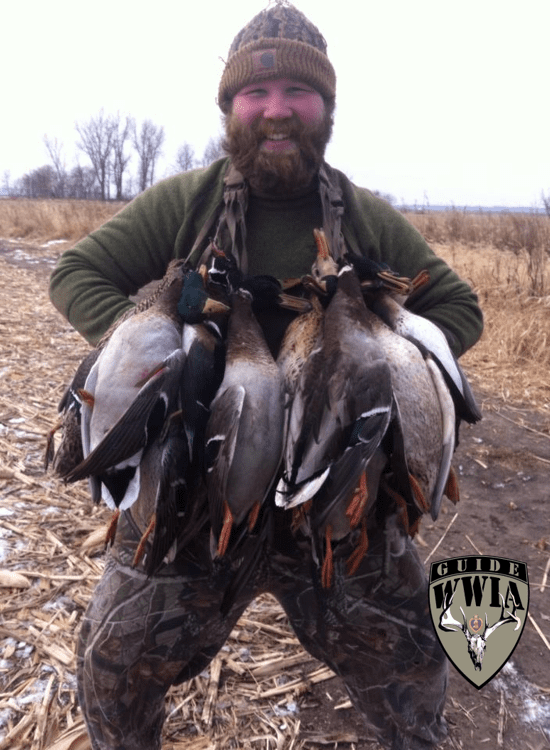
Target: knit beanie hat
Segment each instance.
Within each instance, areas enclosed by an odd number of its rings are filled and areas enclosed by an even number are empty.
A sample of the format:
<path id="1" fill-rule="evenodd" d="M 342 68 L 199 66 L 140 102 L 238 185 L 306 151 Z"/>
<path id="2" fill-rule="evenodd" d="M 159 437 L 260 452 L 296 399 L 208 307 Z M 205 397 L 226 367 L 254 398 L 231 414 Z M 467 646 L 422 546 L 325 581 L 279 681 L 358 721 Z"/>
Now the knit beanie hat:
<path id="1" fill-rule="evenodd" d="M 260 12 L 238 33 L 231 45 L 227 62 L 219 85 L 218 104 L 226 115 L 230 110 L 233 96 L 246 85 L 264 80 L 285 77 L 296 79 L 311 86 L 327 99 L 334 101 L 336 85 L 335 71 L 326 54 L 327 44 L 319 30 L 296 8 L 285 0 L 277 0 L 277 4 Z"/>

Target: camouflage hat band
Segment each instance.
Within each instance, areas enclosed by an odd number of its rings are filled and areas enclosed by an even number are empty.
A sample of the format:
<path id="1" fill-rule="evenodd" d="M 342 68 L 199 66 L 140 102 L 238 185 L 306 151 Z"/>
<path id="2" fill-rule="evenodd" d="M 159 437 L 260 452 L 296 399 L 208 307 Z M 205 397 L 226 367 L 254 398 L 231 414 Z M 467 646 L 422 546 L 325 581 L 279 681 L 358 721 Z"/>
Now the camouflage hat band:
<path id="1" fill-rule="evenodd" d="M 252 42 L 242 47 L 230 57 L 221 79 L 218 95 L 218 103 L 223 112 L 227 113 L 230 109 L 233 96 L 246 85 L 265 80 L 286 77 L 304 82 L 316 89 L 323 97 L 331 99 L 335 97 L 336 79 L 334 69 L 327 56 L 315 47 L 300 41 L 280 38 L 263 38 Z"/>

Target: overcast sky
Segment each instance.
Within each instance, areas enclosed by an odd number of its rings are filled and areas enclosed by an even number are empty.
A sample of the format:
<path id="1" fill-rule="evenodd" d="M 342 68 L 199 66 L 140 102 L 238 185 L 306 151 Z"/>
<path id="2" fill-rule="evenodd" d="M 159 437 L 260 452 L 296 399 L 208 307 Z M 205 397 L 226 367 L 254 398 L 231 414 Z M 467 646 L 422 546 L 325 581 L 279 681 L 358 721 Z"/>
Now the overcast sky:
<path id="1" fill-rule="evenodd" d="M 550 194 L 550 0 L 463 0 L 454 3 L 447 0 L 296 0 L 295 5 L 317 25 L 328 42 L 328 53 L 337 73 L 337 104 L 335 128 L 326 159 L 361 185 L 392 194 L 399 202 L 432 204 L 538 206 L 542 190 Z M 44 134 L 63 142 L 67 169 L 89 162 L 75 147 L 78 137 L 73 126 L 100 112 L 130 114 L 140 121 L 147 118 L 165 129 L 164 156 L 156 173 L 160 177 L 173 162 L 179 146 L 188 141 L 200 157 L 209 138 L 221 133 L 220 114 L 214 99 L 228 49 L 237 31 L 266 5 L 266 0 L 97 0 L 83 3 L 72 0 L 29 0 L 8 3 L 2 12 L 2 114 L 0 122 L 0 185 L 7 169 L 13 179 L 50 161 L 43 142 Z"/>

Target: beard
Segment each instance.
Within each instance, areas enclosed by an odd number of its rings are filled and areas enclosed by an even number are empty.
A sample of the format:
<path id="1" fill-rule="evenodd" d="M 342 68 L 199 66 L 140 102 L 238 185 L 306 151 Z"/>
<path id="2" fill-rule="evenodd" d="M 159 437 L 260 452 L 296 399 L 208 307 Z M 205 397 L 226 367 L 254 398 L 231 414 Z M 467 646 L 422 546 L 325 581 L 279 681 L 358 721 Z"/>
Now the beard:
<path id="1" fill-rule="evenodd" d="M 321 122 L 314 125 L 305 124 L 296 115 L 284 120 L 264 120 L 260 117 L 249 125 L 242 122 L 230 112 L 225 118 L 226 136 L 223 146 L 226 152 L 230 155 L 235 166 L 255 191 L 278 196 L 283 196 L 303 190 L 311 184 L 323 161 L 326 147 L 332 133 L 333 119 L 332 109 L 327 109 L 325 116 Z M 263 141 L 276 133 L 282 133 L 296 144 L 296 148 L 286 153 L 273 152 L 262 148 Z"/>

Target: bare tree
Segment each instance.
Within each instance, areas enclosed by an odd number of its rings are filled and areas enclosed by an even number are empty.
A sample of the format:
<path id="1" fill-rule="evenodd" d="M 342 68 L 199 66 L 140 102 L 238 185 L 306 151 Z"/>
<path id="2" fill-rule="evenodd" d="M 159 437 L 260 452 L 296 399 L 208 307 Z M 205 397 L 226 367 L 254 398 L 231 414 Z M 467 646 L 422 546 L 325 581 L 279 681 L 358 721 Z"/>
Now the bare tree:
<path id="1" fill-rule="evenodd" d="M 183 172 L 191 170 L 196 164 L 194 148 L 189 144 L 186 141 L 178 150 L 176 158 L 176 167 L 178 172 Z"/>
<path id="2" fill-rule="evenodd" d="M 223 136 L 219 136 L 216 138 L 210 138 L 206 146 L 202 160 L 202 166 L 206 167 L 207 166 L 216 160 L 226 155 L 223 145 Z"/>
<path id="3" fill-rule="evenodd" d="M 145 120 L 142 124 L 139 134 L 134 125 L 133 142 L 140 160 L 139 167 L 139 190 L 143 191 L 154 182 L 154 170 L 156 161 L 161 152 L 161 147 L 164 141 L 165 136 L 163 127 L 158 127 L 150 120 Z"/>
<path id="4" fill-rule="evenodd" d="M 130 154 L 124 155 L 124 149 L 125 143 L 130 139 L 131 135 L 135 128 L 133 118 L 127 116 L 122 123 L 119 112 L 115 119 L 116 127 L 113 137 L 113 153 L 112 168 L 113 180 L 116 192 L 116 199 L 119 200 L 123 198 L 123 176 L 131 156 Z"/>
<path id="5" fill-rule="evenodd" d="M 118 124 L 112 116 L 105 116 L 102 108 L 96 117 L 91 117 L 88 122 L 74 124 L 81 139 L 76 145 L 89 157 L 96 175 L 100 188 L 102 200 L 106 200 L 109 196 L 110 157 L 113 149 L 113 141 Z"/>
<path id="6" fill-rule="evenodd" d="M 543 191 L 542 193 L 542 200 L 544 208 L 548 216 L 550 217 L 550 192 L 548 196 L 547 197 Z"/>
<path id="7" fill-rule="evenodd" d="M 58 140 L 57 138 L 51 139 L 46 135 L 43 136 L 44 143 L 52 162 L 56 174 L 57 182 L 54 192 L 55 192 L 55 197 L 60 198 L 65 197 L 65 191 L 67 175 L 65 168 L 65 162 L 62 153 L 63 146 Z"/>
<path id="8" fill-rule="evenodd" d="M 83 167 L 78 164 L 72 170 L 68 176 L 67 185 L 67 195 L 74 198 L 83 199 L 90 199 L 99 198 L 100 194 L 95 172 L 92 167 Z"/>
<path id="9" fill-rule="evenodd" d="M 21 192 L 25 197 L 34 198 L 50 198 L 55 196 L 56 175 L 55 171 L 51 165 L 44 165 L 24 175 L 21 179 Z"/>

